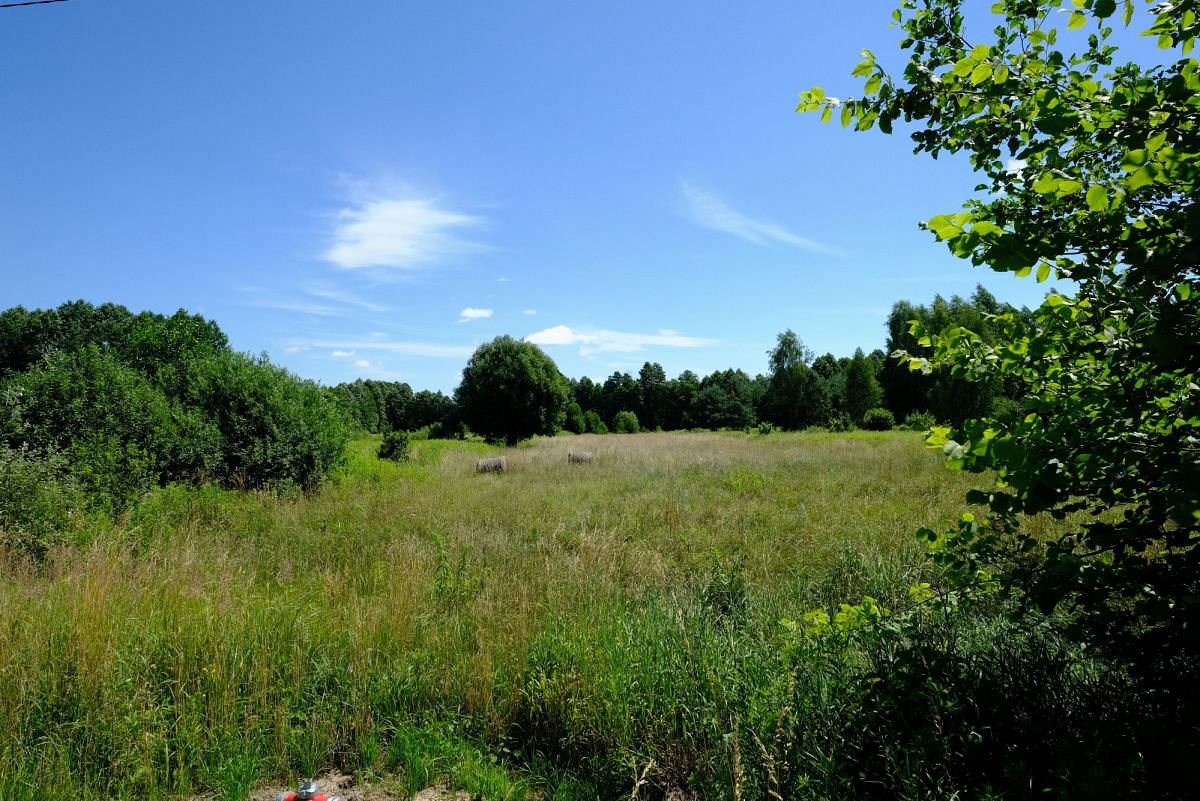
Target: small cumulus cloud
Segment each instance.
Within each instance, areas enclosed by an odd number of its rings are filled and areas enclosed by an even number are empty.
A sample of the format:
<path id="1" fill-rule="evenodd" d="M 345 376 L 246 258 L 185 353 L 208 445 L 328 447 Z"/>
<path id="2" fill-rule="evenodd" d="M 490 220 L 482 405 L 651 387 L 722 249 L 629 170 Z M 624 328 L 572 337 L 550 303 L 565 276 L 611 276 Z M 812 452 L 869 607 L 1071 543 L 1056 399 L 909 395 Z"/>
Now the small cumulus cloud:
<path id="1" fill-rule="evenodd" d="M 771 221 L 754 219 L 736 210 L 716 194 L 702 189 L 687 181 L 682 181 L 681 190 L 690 217 L 697 223 L 705 227 L 735 236 L 759 246 L 786 245 L 824 255 L 839 256 L 844 255 L 844 251 L 832 246 L 800 236 Z"/>
<path id="2" fill-rule="evenodd" d="M 371 361 L 364 359 L 357 359 L 352 363 L 356 366 L 362 368 L 367 368 L 371 366 Z"/>
<path id="3" fill-rule="evenodd" d="M 491 318 L 494 312 L 492 309 L 480 308 L 473 308 L 469 307 L 464 309 L 460 312 L 459 323 L 467 323 L 475 320 Z"/>
<path id="4" fill-rule="evenodd" d="M 557 325 L 529 335 L 524 340 L 540 346 L 580 346 L 580 354 L 584 356 L 608 352 L 638 352 L 650 347 L 700 347 L 716 344 L 715 340 L 684 336 L 676 332 L 662 331 L 656 334 L 645 334 L 602 329 L 594 330 L 575 330 L 565 325 Z"/>
<path id="5" fill-rule="evenodd" d="M 410 269 L 447 258 L 484 249 L 482 245 L 464 238 L 463 232 L 484 224 L 482 218 L 445 208 L 432 198 L 402 196 L 371 199 L 339 211 L 332 243 L 323 255 L 325 259 L 343 269 L 381 268 Z"/>

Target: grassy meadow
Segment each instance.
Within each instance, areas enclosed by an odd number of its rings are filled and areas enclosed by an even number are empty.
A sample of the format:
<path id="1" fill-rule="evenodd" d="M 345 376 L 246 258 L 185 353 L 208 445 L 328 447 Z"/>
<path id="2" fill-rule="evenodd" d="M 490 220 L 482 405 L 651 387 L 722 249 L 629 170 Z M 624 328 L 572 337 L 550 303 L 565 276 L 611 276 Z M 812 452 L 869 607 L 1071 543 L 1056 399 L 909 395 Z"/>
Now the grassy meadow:
<path id="1" fill-rule="evenodd" d="M 973 477 L 946 471 L 915 433 L 787 434 L 689 433 L 556 437 L 509 449 L 507 475 L 476 475 L 475 460 L 502 450 L 471 442 L 419 441 L 405 464 L 377 460 L 378 437 L 357 439 L 341 475 L 308 494 L 280 495 L 173 486 L 148 495 L 110 531 L 52 552 L 41 566 L 10 557 L 0 578 L 0 799 L 246 798 L 254 787 L 336 768 L 393 789 L 398 798 L 442 779 L 485 798 L 661 797 L 675 791 L 710 798 L 764 798 L 782 785 L 819 797 L 835 786 L 833 763 L 847 745 L 839 677 L 857 671 L 850 653 L 801 660 L 781 620 L 871 595 L 887 606 L 904 606 L 908 586 L 928 578 L 914 530 L 953 524 Z M 567 465 L 567 451 L 593 450 L 593 465 Z"/>

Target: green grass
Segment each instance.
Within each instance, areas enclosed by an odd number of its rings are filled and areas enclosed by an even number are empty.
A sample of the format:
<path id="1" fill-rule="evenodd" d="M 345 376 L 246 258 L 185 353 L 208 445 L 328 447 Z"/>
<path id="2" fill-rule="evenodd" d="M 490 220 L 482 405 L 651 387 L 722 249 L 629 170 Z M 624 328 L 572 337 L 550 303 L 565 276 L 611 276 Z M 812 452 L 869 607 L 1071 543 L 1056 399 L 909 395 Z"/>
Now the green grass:
<path id="1" fill-rule="evenodd" d="M 869 594 L 893 603 L 927 570 L 913 537 L 918 525 L 946 526 L 956 518 L 971 477 L 947 472 L 912 433 L 757 435 L 680 433 L 549 438 L 508 452 L 508 474 L 476 475 L 475 459 L 501 451 L 478 443 L 414 440 L 410 462 L 376 460 L 377 437 L 356 440 L 343 473 L 313 493 L 283 496 L 173 487 L 150 494 L 114 528 L 85 545 L 58 547 L 41 567 L 10 559 L 0 573 L 0 798 L 180 798 L 195 793 L 240 800 L 257 784 L 334 769 L 386 779 L 407 791 L 443 778 L 486 798 L 582 798 L 627 793 L 642 772 L 656 792 L 688 786 L 708 797 L 761 792 L 766 754 L 753 751 L 751 734 L 768 740 L 794 690 L 778 620 Z M 568 449 L 595 451 L 594 465 L 568 466 Z M 729 744 L 734 730 L 745 732 L 745 754 Z"/>

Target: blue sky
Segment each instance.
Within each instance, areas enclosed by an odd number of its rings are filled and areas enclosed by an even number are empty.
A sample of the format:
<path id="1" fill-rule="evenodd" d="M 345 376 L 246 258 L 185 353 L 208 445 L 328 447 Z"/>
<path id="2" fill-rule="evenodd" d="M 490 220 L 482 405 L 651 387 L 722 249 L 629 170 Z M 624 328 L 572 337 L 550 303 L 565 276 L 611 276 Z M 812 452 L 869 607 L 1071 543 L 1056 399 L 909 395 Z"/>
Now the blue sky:
<path id="1" fill-rule="evenodd" d="M 898 36 L 884 2 L 596 3 L 439 3 L 188 0 L 74 0 L 0 12 L 0 306 L 50 307 L 77 298 L 169 313 L 181 307 L 217 320 L 238 350 L 261 352 L 303 376 L 331 384 L 360 377 L 409 381 L 416 388 L 452 390 L 473 347 L 503 333 L 540 342 L 567 375 L 598 378 L 658 360 L 670 374 L 737 367 L 761 373 L 777 333 L 791 327 L 817 353 L 883 347 L 885 314 L 897 299 L 928 302 L 934 294 L 969 294 L 979 281 L 1005 301 L 1035 305 L 1047 287 L 974 268 L 953 258 L 915 224 L 933 214 L 957 210 L 976 182 L 963 160 L 914 157 L 906 135 L 856 134 L 793 111 L 800 91 L 817 84 L 841 96 L 860 89 L 849 73 L 864 46 L 894 63 Z"/>

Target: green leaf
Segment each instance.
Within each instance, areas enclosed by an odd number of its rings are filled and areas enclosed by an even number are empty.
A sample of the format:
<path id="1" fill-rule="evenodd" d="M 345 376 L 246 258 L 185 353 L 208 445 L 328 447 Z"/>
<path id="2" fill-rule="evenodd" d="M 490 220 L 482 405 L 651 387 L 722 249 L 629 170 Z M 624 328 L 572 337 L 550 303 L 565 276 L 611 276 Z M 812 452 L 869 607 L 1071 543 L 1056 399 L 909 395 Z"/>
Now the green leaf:
<path id="1" fill-rule="evenodd" d="M 1083 186 L 1082 182 L 1077 180 L 1064 178 L 1059 180 L 1056 194 L 1060 197 L 1064 197 L 1078 192 Z"/>
<path id="2" fill-rule="evenodd" d="M 1126 152 L 1122 160 L 1122 167 L 1128 171 L 1134 171 L 1137 167 L 1145 164 L 1149 158 L 1148 152 L 1144 149 L 1134 149 Z"/>
<path id="3" fill-rule="evenodd" d="M 1154 183 L 1155 173 L 1151 165 L 1147 164 L 1136 170 L 1126 181 L 1127 185 L 1132 189 L 1136 189 Z"/>
<path id="4" fill-rule="evenodd" d="M 1086 195 L 1086 201 L 1090 210 L 1094 212 L 1103 212 L 1109 210 L 1109 200 L 1107 192 L 1103 186 L 1099 184 L 1092 184 L 1088 189 Z"/>
<path id="5" fill-rule="evenodd" d="M 1005 233 L 1004 229 L 989 221 L 984 220 L 972 224 L 972 232 L 981 236 L 1001 235 Z"/>
<path id="6" fill-rule="evenodd" d="M 1086 23 L 1086 17 L 1082 12 L 1076 11 L 1070 15 L 1067 27 L 1072 30 L 1076 30 L 1082 28 Z"/>
<path id="7" fill-rule="evenodd" d="M 972 85 L 979 85 L 992 76 L 992 67 L 986 63 L 979 63 L 972 71 L 969 79 Z"/>
<path id="8" fill-rule="evenodd" d="M 953 220 L 951 215 L 936 215 L 927 222 L 928 227 L 932 230 L 939 239 L 944 240 L 954 238 L 962 233 L 962 227 Z"/>
<path id="9" fill-rule="evenodd" d="M 1094 15 L 1100 19 L 1104 19 L 1113 15 L 1116 10 L 1116 0 L 1095 0 L 1092 10 Z"/>
<path id="10" fill-rule="evenodd" d="M 1045 282 L 1048 278 L 1051 271 L 1051 267 L 1049 263 L 1042 261 L 1037 268 L 1036 281 L 1039 283 Z"/>
<path id="11" fill-rule="evenodd" d="M 1009 68 L 1004 64 L 1000 64 L 993 69 L 992 78 L 994 83 L 1001 84 L 1005 83 L 1009 77 Z"/>
<path id="12" fill-rule="evenodd" d="M 1047 194 L 1057 192 L 1059 181 L 1051 172 L 1046 172 L 1041 174 L 1034 183 L 1032 187 L 1034 191 L 1040 194 Z"/>
<path id="13" fill-rule="evenodd" d="M 832 105 L 826 104 L 822 110 L 820 117 L 820 121 L 823 123 L 829 122 L 832 116 Z"/>

